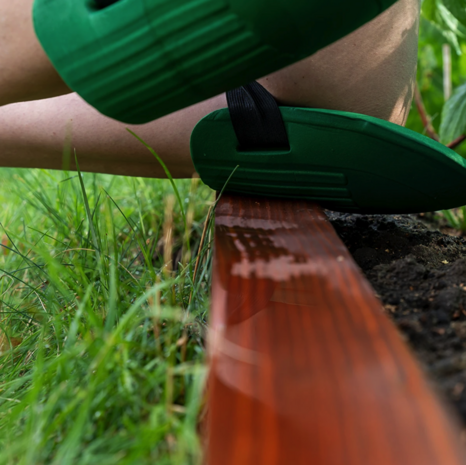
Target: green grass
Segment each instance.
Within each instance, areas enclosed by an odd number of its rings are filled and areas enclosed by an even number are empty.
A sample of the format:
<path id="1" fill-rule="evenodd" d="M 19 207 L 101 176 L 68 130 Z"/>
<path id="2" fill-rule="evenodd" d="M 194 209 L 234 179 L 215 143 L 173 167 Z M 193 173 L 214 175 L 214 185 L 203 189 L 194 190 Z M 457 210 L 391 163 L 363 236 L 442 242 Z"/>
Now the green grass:
<path id="1" fill-rule="evenodd" d="M 463 236 L 466 232 L 466 208 L 465 206 L 457 208 L 450 210 L 446 210 L 439 212 L 440 220 L 445 219 L 448 224 L 451 228 L 456 229 L 461 232 Z"/>
<path id="2" fill-rule="evenodd" d="M 2 211 L 0 218 L 0 306 L 0 464 L 197 464 L 202 460 L 197 432 L 199 415 L 203 407 L 206 370 L 204 363 L 204 338 L 209 294 L 211 255 L 208 240 L 203 248 L 201 265 L 196 282 L 192 282 L 195 256 L 208 210 L 213 201 L 212 192 L 197 181 L 178 181 L 179 203 L 169 181 L 151 180 L 84 174 L 81 181 L 77 174 L 37 170 L 2 170 L 0 196 Z"/>

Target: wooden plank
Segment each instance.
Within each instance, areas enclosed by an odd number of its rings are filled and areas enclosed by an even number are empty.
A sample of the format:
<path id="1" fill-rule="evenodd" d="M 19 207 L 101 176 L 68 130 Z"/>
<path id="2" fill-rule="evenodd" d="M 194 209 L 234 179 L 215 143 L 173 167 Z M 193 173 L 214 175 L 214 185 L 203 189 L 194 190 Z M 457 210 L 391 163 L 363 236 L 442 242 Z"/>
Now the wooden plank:
<path id="1" fill-rule="evenodd" d="M 450 465 L 465 464 L 458 430 L 431 391 L 412 356 L 394 327 L 383 313 L 381 304 L 319 207 L 306 201 L 271 200 L 227 195 L 219 203 L 216 216 L 215 255 L 210 347 L 211 369 L 209 388 L 208 463 L 212 465 Z"/>

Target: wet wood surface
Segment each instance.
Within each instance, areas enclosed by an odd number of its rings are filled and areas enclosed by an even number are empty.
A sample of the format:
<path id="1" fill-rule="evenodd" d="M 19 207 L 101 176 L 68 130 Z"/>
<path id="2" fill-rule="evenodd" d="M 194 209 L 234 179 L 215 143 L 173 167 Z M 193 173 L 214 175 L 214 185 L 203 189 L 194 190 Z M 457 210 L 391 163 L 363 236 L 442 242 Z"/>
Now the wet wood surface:
<path id="1" fill-rule="evenodd" d="M 384 314 L 379 301 L 319 207 L 306 201 L 273 200 L 226 195 L 220 201 L 216 215 L 215 254 L 210 341 L 211 372 L 209 382 L 209 399 L 207 463 L 211 465 L 451 465 L 465 464 L 458 429 L 425 381 L 414 359 L 391 322 Z"/>

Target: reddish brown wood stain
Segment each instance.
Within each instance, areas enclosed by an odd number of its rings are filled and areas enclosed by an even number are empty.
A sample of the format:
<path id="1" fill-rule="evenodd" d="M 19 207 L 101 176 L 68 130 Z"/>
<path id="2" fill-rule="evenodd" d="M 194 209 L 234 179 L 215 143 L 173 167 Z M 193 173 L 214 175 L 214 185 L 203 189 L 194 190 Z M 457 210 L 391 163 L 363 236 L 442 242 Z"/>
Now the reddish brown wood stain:
<path id="1" fill-rule="evenodd" d="M 216 218 L 216 237 L 210 348 L 211 358 L 208 458 L 209 465 L 449 465 L 464 464 L 458 433 L 429 389 L 412 357 L 391 323 L 383 313 L 381 305 L 319 207 L 306 201 L 269 200 L 246 197 L 225 196 L 218 206 Z"/>

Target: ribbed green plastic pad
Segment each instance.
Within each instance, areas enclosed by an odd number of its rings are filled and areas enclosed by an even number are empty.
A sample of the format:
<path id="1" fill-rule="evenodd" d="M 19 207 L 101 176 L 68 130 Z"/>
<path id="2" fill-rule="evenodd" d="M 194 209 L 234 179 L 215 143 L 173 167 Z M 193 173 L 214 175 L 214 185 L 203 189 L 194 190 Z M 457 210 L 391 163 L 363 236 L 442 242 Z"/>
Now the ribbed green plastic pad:
<path id="1" fill-rule="evenodd" d="M 130 123 L 143 123 L 188 106 L 268 74 L 310 55 L 319 49 L 337 40 L 376 16 L 396 0 L 122 0 L 102 10 L 97 9 L 93 0 L 34 0 L 34 23 L 37 35 L 44 49 L 65 82 L 88 102 L 107 116 Z"/>
<path id="2" fill-rule="evenodd" d="M 237 150 L 237 139 L 231 123 L 228 109 L 223 109 L 210 114 L 198 123 L 191 137 L 191 153 L 197 171 L 204 182 L 218 192 L 222 189 L 233 171 L 239 166 L 226 186 L 226 191 L 255 195 L 315 200 L 328 209 L 344 212 L 379 213 L 408 213 L 433 211 L 466 205 L 466 160 L 445 146 L 415 132 L 394 124 L 368 116 L 352 113 L 313 109 L 281 107 L 292 150 L 285 152 L 241 152 Z"/>

